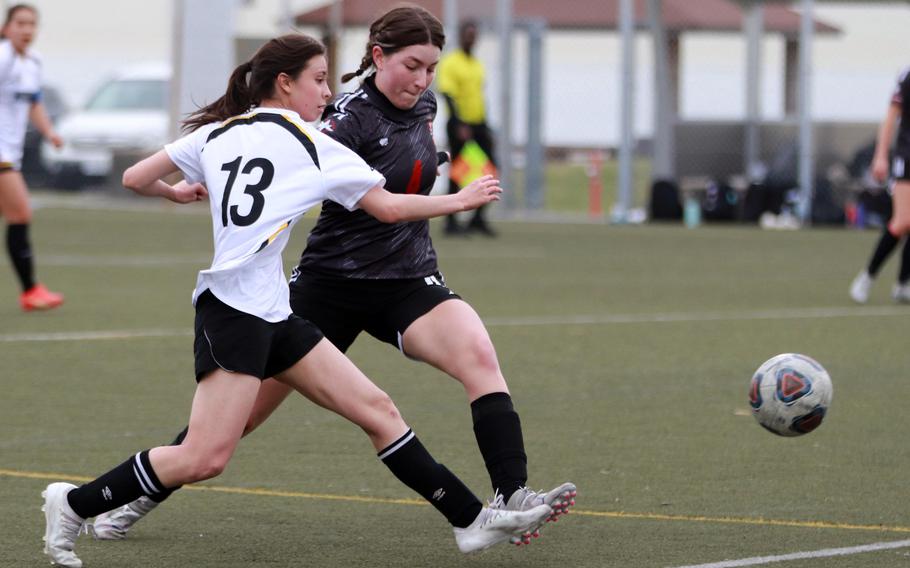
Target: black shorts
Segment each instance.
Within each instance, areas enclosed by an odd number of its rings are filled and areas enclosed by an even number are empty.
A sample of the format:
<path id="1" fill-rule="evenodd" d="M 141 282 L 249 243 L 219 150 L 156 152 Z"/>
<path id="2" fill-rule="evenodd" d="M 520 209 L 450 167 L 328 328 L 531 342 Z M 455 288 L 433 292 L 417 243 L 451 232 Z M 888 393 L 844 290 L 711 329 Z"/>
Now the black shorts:
<path id="1" fill-rule="evenodd" d="M 196 378 L 197 382 L 208 373 L 220 368 L 228 371 L 250 375 L 262 379 L 266 379 L 291 367 L 306 355 L 324 336 L 319 329 L 308 321 L 292 314 L 288 320 L 272 323 L 238 310 L 223 303 L 207 289 L 197 298 L 196 306 L 194 351 Z"/>
<path id="2" fill-rule="evenodd" d="M 444 301 L 461 298 L 447 287 L 441 274 L 437 273 L 424 278 L 406 279 L 357 279 L 300 273 L 290 285 L 290 298 L 292 310 L 297 315 L 314 323 L 336 347 L 343 352 L 347 350 L 362 330 L 377 338 L 403 351 L 401 338 L 406 329 L 417 319 Z"/>

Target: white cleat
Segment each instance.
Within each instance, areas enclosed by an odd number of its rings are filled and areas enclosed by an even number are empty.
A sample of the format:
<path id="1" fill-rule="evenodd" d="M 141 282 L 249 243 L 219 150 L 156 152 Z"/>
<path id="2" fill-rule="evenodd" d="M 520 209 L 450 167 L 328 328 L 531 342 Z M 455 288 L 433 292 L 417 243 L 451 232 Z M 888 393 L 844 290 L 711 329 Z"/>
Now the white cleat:
<path id="1" fill-rule="evenodd" d="M 894 301 L 898 303 L 906 304 L 910 303 L 910 283 L 896 283 L 893 287 L 891 296 Z"/>
<path id="2" fill-rule="evenodd" d="M 460 552 L 467 553 L 481 551 L 529 532 L 544 522 L 554 512 L 548 505 L 540 505 L 525 511 L 511 511 L 504 508 L 502 496 L 498 494 L 488 508 L 484 507 L 472 524 L 465 528 L 454 528 L 456 542 Z"/>
<path id="3" fill-rule="evenodd" d="M 45 513 L 46 525 L 44 553 L 49 556 L 53 565 L 62 566 L 69 568 L 81 568 L 83 564 L 73 551 L 76 538 L 83 529 L 84 520 L 75 513 L 68 504 L 66 495 L 77 486 L 67 483 L 52 483 L 41 493 L 44 500 L 44 505 L 41 510 Z"/>
<path id="4" fill-rule="evenodd" d="M 849 292 L 851 299 L 860 304 L 865 304 L 868 300 L 873 280 L 873 279 L 866 270 L 863 270 L 855 277 L 851 284 Z"/>
<path id="5" fill-rule="evenodd" d="M 133 502 L 103 514 L 96 516 L 90 531 L 96 540 L 118 540 L 126 538 L 127 531 L 139 520 L 159 504 L 147 497 L 142 496 Z"/>
<path id="6" fill-rule="evenodd" d="M 577 493 L 576 485 L 566 482 L 547 492 L 536 492 L 526 487 L 522 487 L 512 494 L 505 508 L 512 511 L 524 511 L 540 505 L 547 505 L 552 509 L 552 513 L 544 522 L 558 521 L 559 516 L 569 513 L 569 507 L 574 506 Z M 538 538 L 540 525 L 519 537 L 511 537 L 510 542 L 517 545 L 529 544 L 532 536 Z"/>

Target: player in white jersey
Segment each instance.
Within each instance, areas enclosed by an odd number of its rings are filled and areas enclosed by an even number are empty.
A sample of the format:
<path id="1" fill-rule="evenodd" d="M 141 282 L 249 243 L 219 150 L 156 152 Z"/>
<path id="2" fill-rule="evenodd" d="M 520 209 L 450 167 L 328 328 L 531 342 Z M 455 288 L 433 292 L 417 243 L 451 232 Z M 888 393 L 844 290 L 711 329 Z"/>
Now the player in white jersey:
<path id="1" fill-rule="evenodd" d="M 456 194 L 436 197 L 393 194 L 382 188 L 383 178 L 353 152 L 304 123 L 318 118 L 330 96 L 323 45 L 310 37 L 293 34 L 271 40 L 232 74 L 225 96 L 199 111 L 186 123 L 195 131 L 125 171 L 124 185 L 145 196 L 162 196 L 181 204 L 210 197 L 216 250 L 211 268 L 200 272 L 193 298 L 196 309 L 195 355 L 197 387 L 184 443 L 139 452 L 104 475 L 78 488 L 66 483 L 52 483 L 45 489 L 46 551 L 55 565 L 82 567 L 73 550 L 86 519 L 134 501 L 138 497 L 168 493 L 179 486 L 215 477 L 224 469 L 240 439 L 262 381 L 271 376 L 362 427 L 392 473 L 437 508 L 453 526 L 458 546 L 463 552 L 478 551 L 521 534 L 548 518 L 553 510 L 545 504 L 526 511 L 509 511 L 497 505 L 485 508 L 462 482 L 429 454 L 403 420 L 390 398 L 363 375 L 313 324 L 292 314 L 280 256 L 290 229 L 309 207 L 328 198 L 349 209 L 360 208 L 386 222 L 423 219 L 476 208 L 497 199 L 501 189 L 489 177 Z M 180 169 L 186 180 L 173 187 L 160 179 Z"/>
<path id="2" fill-rule="evenodd" d="M 63 302 L 63 296 L 50 291 L 34 279 L 33 256 L 28 234 L 32 214 L 29 204 L 27 186 L 19 170 L 21 163 L 26 127 L 30 118 L 42 134 L 58 147 L 62 145 L 62 140 L 55 132 L 41 100 L 41 61 L 29 48 L 34 38 L 37 26 L 37 10 L 29 5 L 17 4 L 8 8 L 0 39 L 0 214 L 7 222 L 6 242 L 7 250 L 21 285 L 20 306 L 25 311 L 55 308 Z"/>

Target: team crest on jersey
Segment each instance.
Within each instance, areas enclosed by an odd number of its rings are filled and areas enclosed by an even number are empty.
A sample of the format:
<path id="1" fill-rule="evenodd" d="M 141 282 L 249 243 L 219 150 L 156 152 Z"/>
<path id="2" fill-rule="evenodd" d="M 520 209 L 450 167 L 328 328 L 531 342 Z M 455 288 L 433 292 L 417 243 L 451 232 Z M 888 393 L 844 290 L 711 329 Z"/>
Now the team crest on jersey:
<path id="1" fill-rule="evenodd" d="M 330 118 L 320 122 L 317 129 L 322 132 L 333 132 L 335 129 L 335 121 Z"/>
<path id="2" fill-rule="evenodd" d="M 389 140 L 388 137 L 384 137 L 379 140 L 379 144 L 381 147 L 385 147 L 389 144 Z"/>

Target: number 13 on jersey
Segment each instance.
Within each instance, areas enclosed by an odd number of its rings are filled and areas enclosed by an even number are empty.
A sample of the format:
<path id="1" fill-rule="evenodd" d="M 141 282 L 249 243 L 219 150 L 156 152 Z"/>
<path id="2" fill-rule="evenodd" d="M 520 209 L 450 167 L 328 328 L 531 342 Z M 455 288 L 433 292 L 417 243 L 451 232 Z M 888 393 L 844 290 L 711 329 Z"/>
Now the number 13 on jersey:
<path id="1" fill-rule="evenodd" d="M 242 227 L 252 225 L 261 216 L 265 203 L 263 193 L 272 182 L 274 175 L 274 165 L 266 158 L 252 158 L 241 167 L 243 160 L 242 155 L 231 161 L 223 164 L 221 170 L 229 173 L 224 190 L 221 203 L 221 218 L 223 226 L 227 227 L 229 218 L 234 225 Z M 252 204 L 246 214 L 240 214 L 238 205 L 230 205 L 231 192 L 239 174 L 254 178 L 257 172 L 259 177 L 257 182 L 245 185 L 243 193 L 252 199 Z"/>

